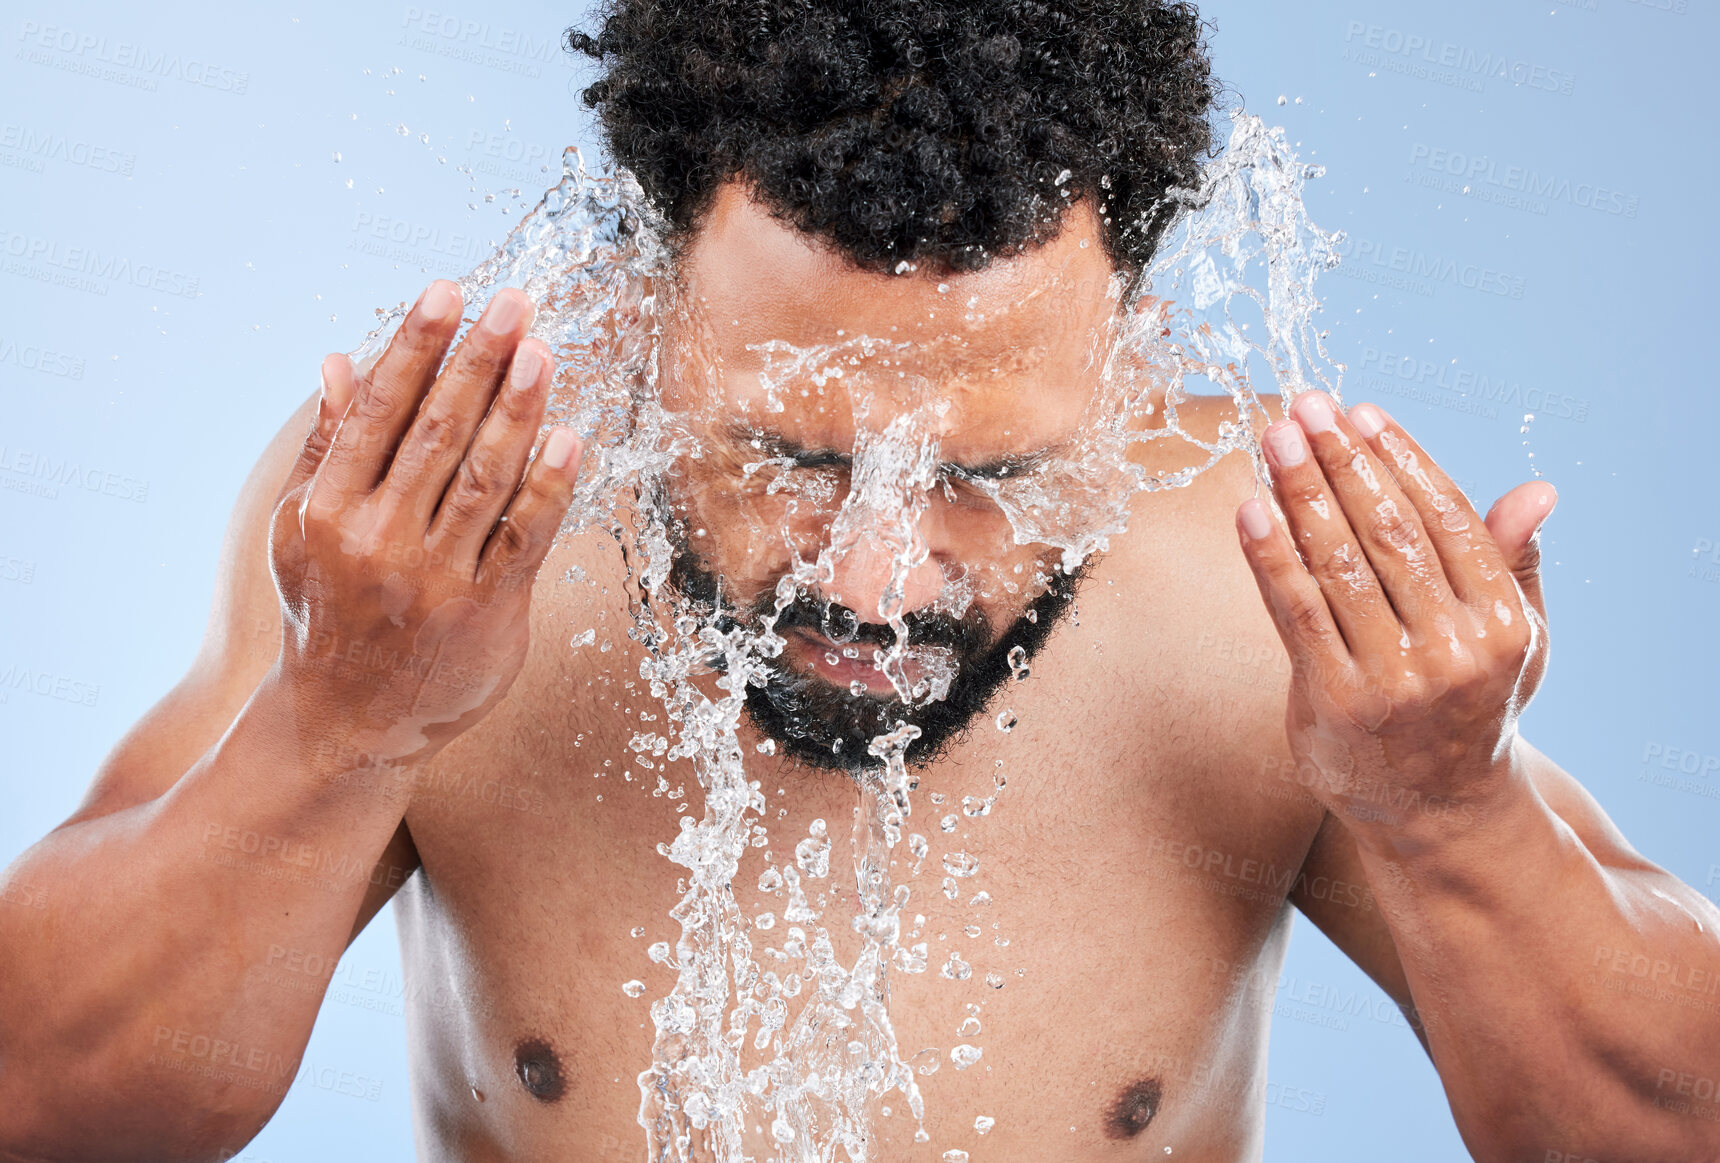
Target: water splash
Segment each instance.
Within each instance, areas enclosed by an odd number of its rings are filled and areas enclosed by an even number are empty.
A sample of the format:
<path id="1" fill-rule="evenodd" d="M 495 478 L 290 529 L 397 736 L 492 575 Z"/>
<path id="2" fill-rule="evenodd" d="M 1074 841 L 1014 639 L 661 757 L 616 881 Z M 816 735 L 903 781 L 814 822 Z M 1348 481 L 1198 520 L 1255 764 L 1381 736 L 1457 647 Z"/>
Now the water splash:
<path id="1" fill-rule="evenodd" d="M 471 321 L 501 287 L 519 287 L 540 306 L 531 332 L 549 345 L 558 365 L 547 424 L 569 424 L 587 436 L 584 468 L 564 534 L 603 528 L 628 549 L 634 637 L 645 650 L 639 673 L 663 708 L 668 735 L 647 740 L 655 757 L 689 763 L 705 795 L 702 815 L 685 815 L 660 852 L 685 872 L 675 947 L 653 947 L 652 958 L 676 968 L 675 988 L 653 1004 L 654 1058 L 640 1073 L 640 1119 L 651 1160 L 798 1163 L 869 1159 L 872 1112 L 896 1093 L 922 1125 L 925 1105 L 889 1014 L 890 975 L 927 972 L 925 943 L 903 946 L 903 912 L 913 890 L 890 879 L 891 855 L 904 838 L 914 782 L 905 758 L 920 729 L 903 721 L 871 740 L 851 837 L 859 952 L 845 964 L 807 896 L 807 882 L 829 874 L 831 841 L 825 826 L 797 842 L 795 861 L 766 868 L 759 890 L 782 895 L 783 946 L 755 952 L 753 934 L 776 931 L 776 913 L 745 918 L 731 888 L 747 846 L 765 842 L 764 798 L 738 737 L 749 684 L 762 684 L 784 645 L 771 616 L 752 626 L 712 616 L 666 584 L 677 541 L 661 483 L 676 462 L 703 452 L 688 417 L 665 408 L 660 391 L 663 323 L 674 307 L 662 226 L 627 173 L 588 173 L 577 151 L 567 150 L 562 177 L 486 262 L 460 281 Z M 1282 131 L 1237 111 L 1228 145 L 1195 189 L 1172 192 L 1187 212 L 1152 268 L 1131 292 L 1114 279 L 1118 318 L 1099 352 L 1103 386 L 1070 449 L 1033 472 L 983 484 L 1019 545 L 1041 546 L 1069 576 L 1126 529 L 1135 493 L 1185 486 L 1227 454 L 1241 451 L 1267 479 L 1254 431 L 1268 413 L 1253 385 L 1264 375 L 1289 399 L 1312 386 L 1338 392 L 1343 368 L 1327 356 L 1313 282 L 1336 263 L 1340 239 L 1307 221 L 1302 189 L 1319 171 L 1298 162 Z M 890 581 L 877 613 L 896 635 L 877 663 L 906 706 L 942 699 L 950 678 L 908 647 L 905 579 L 927 559 L 920 518 L 942 474 L 929 411 L 923 408 L 860 427 L 847 496 L 818 493 L 815 480 L 769 486 L 796 489 L 793 501 L 828 517 L 821 549 L 807 559 L 784 527 L 791 563 L 775 587 L 776 614 L 829 579 L 835 564 L 861 544 L 890 555 Z M 862 335 L 819 349 L 769 343 L 759 348 L 769 409 L 782 409 L 781 385 L 827 382 L 902 354 L 902 344 Z M 1178 415 L 1192 393 L 1231 397 L 1236 410 L 1210 439 L 1187 432 Z M 1182 441 L 1188 463 L 1151 473 L 1129 457 L 1135 444 Z M 362 367 L 376 360 L 407 307 L 386 311 L 353 357 Z M 978 866 L 965 851 L 943 856 L 946 896 Z M 980 1062 L 984 1047 L 963 1042 L 946 1050 L 957 1071 Z M 937 601 L 958 617 L 972 594 L 955 579 Z M 963 805 L 969 819 L 989 814 L 1005 782 L 1000 770 L 992 796 Z M 915 876 L 929 854 L 925 836 L 907 834 Z M 952 958 L 943 974 L 965 980 L 973 970 Z M 1015 681 L 1028 678 L 1026 656 L 1009 658 Z M 927 1073 L 942 1056 L 932 1049 L 915 1055 Z M 1000 732 L 1017 724 L 1007 707 L 995 719 Z M 777 472 L 764 456 L 746 474 Z M 694 681 L 716 674 L 714 698 Z M 1050 583 L 1044 569 L 1022 591 Z"/>

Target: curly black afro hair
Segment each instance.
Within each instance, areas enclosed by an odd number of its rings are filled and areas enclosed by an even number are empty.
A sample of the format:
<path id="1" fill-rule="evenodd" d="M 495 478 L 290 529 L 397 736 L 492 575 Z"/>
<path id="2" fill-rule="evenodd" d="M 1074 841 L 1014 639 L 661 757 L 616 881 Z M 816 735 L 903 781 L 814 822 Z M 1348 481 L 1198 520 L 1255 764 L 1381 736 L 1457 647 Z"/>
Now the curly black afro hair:
<path id="1" fill-rule="evenodd" d="M 1200 19 L 1191 4 L 1148 0 L 605 0 L 596 35 L 569 29 L 566 47 L 600 61 L 603 73 L 583 94 L 599 116 L 613 158 L 632 171 L 678 235 L 693 227 L 722 182 L 739 177 L 779 217 L 809 234 L 827 238 L 863 268 L 894 271 L 902 261 L 955 271 L 972 270 L 1051 238 L 1072 201 L 1093 199 L 1113 262 L 1132 274 L 1144 269 L 1180 205 L 1166 191 L 1196 186 L 1200 164 L 1213 151 L 1216 90 Z"/>

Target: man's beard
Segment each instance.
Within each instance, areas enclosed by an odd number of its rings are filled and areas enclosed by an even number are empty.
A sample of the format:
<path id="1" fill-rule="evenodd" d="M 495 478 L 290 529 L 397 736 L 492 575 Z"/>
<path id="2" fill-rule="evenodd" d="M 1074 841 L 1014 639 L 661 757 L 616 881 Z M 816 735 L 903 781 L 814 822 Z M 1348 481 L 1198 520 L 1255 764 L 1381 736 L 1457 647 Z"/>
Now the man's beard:
<path id="1" fill-rule="evenodd" d="M 790 757 L 810 767 L 857 773 L 879 762 L 868 754 L 872 740 L 906 722 L 921 732 L 906 748 L 905 759 L 916 766 L 931 763 L 962 737 L 1004 683 L 1045 645 L 1059 622 L 1072 607 L 1077 588 L 1094 563 L 1091 558 L 1071 574 L 1053 573 L 1048 586 L 1001 635 L 993 634 L 989 619 L 972 605 L 961 619 L 933 610 L 905 614 L 908 647 L 947 650 L 956 669 L 943 696 L 912 707 L 894 695 L 857 694 L 812 674 L 791 670 L 778 659 L 761 659 L 767 679 L 764 685 L 747 684 L 744 705 L 754 726 Z M 725 632 L 739 625 L 757 631 L 776 609 L 775 587 L 768 587 L 746 609 L 730 602 L 723 580 L 683 542 L 676 545 L 668 577 L 670 585 Z M 888 652 L 897 637 L 890 625 L 862 622 L 852 609 L 799 594 L 776 617 L 775 632 L 780 635 L 805 627 L 838 651 L 856 646 L 864 659 L 875 649 Z"/>

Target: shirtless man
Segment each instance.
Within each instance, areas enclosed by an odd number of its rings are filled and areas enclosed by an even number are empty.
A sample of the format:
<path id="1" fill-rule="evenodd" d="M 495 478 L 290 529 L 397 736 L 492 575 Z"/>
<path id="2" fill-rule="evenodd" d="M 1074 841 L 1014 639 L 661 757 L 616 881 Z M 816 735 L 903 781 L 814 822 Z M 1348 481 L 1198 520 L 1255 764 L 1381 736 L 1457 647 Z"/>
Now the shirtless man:
<path id="1" fill-rule="evenodd" d="M 1401 428 L 1371 404 L 1343 414 L 1312 392 L 1264 433 L 1285 523 L 1255 497 L 1249 464 L 1234 456 L 1185 489 L 1134 495 L 1131 528 L 1080 576 L 1076 604 L 983 583 L 951 640 L 963 660 L 983 660 L 1044 603 L 1030 679 L 977 691 L 985 716 L 927 732 L 915 761 L 917 820 L 1009 780 L 994 809 L 933 840 L 979 861 L 956 900 L 898 868 L 935 971 L 891 975 L 891 1010 L 904 1052 L 976 1041 L 980 1062 L 923 1076 L 928 1142 L 901 1108 L 874 1121 L 873 1159 L 925 1161 L 957 1148 L 991 1161 L 1260 1158 L 1270 990 L 1299 908 L 1402 1005 L 1438 1069 L 1463 1137 L 1478 1160 L 1720 1159 L 1720 1132 L 1690 1096 L 1720 1074 L 1720 1012 L 1700 1002 L 1720 971 L 1715 908 L 1631 849 L 1577 782 L 1519 738 L 1514 724 L 1545 670 L 1546 638 L 1534 536 L 1553 499 L 1545 483 L 1520 486 L 1482 518 Z M 329 357 L 321 388 L 266 450 L 237 501 L 208 636 L 191 673 L 119 743 L 74 816 L 18 859 L 0 882 L 48 886 L 44 908 L 0 910 L 0 1159 L 210 1161 L 240 1150 L 282 1101 L 339 953 L 391 898 L 403 941 L 418 1148 L 424 1158 L 471 1161 L 641 1157 L 637 1074 L 651 1059 L 650 1003 L 674 984 L 645 946 L 672 936 L 678 870 L 656 851 L 699 804 L 652 793 L 626 744 L 662 707 L 641 688 L 623 549 L 601 533 L 556 540 L 581 456 L 572 431 L 539 432 L 552 370 L 524 294 L 502 291 L 442 366 L 462 313 L 456 286 L 433 283 L 372 369 Z M 841 396 L 785 393 L 782 412 L 755 407 L 757 344 L 891 334 L 912 341 L 900 367 L 937 404 L 940 481 L 919 521 L 928 552 L 898 596 L 927 629 L 950 576 L 1004 577 L 1047 556 L 1006 536 L 983 485 L 1070 441 L 1095 387 L 1089 353 L 1118 309 L 1109 276 L 1137 273 L 1162 229 L 1158 196 L 1192 177 L 1212 90 L 1193 12 L 1152 0 L 1104 0 L 1067 8 L 973 0 L 621 2 L 593 42 L 608 71 L 593 93 L 611 142 L 675 228 L 675 279 L 708 320 L 708 401 L 707 456 L 676 476 L 689 588 L 701 577 L 743 618 L 787 570 L 786 548 L 766 537 L 782 497 L 746 483 L 742 459 L 834 475 L 840 507 L 863 432 Z M 879 610 L 891 563 L 863 537 L 805 601 L 815 611 L 785 631 L 782 699 L 743 722 L 742 747 L 766 797 L 771 853 L 750 849 L 732 884 L 744 917 L 783 907 L 757 877 L 814 822 L 851 819 L 858 786 L 834 745 L 890 692 L 877 671 L 836 654 L 825 614 Z M 813 884 L 840 945 L 854 896 L 835 875 Z M 1224 643 L 1268 659 L 1251 682 L 1214 660 Z M 970 362 L 920 358 L 954 328 Z M 1211 435 L 1221 410 L 1190 404 L 1184 424 Z M 873 381 L 868 424 L 904 400 Z M 1621 989 L 1640 960 L 1660 991 Z M 1019 723 L 1009 734 L 988 725 L 1006 698 Z M 684 763 L 655 770 L 700 796 Z M 612 650 L 567 642 L 590 626 Z M 954 951 L 974 972 L 935 973 Z"/>

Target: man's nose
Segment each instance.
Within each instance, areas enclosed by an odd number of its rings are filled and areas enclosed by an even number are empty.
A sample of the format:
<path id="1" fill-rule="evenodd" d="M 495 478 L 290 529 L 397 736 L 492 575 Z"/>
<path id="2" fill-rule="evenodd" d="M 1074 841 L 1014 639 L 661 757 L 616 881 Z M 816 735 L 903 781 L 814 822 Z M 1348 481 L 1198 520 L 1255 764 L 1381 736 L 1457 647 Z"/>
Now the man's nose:
<path id="1" fill-rule="evenodd" d="M 862 622 L 882 621 L 886 615 L 880 608 L 890 589 L 895 569 L 895 556 L 889 546 L 876 536 L 862 535 L 834 562 L 833 573 L 825 587 L 827 598 L 853 610 Z M 935 557 L 928 555 L 925 560 L 908 568 L 903 585 L 900 613 L 906 614 L 930 605 L 940 596 L 944 583 L 943 572 Z"/>

